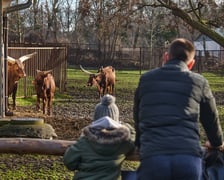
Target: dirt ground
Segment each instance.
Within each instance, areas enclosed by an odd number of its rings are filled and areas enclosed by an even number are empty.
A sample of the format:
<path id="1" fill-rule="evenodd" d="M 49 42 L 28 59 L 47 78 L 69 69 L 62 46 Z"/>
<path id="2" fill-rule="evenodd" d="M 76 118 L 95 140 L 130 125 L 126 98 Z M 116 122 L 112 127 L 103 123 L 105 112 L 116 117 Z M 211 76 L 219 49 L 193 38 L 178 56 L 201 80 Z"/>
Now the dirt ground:
<path id="1" fill-rule="evenodd" d="M 37 112 L 34 104 L 31 106 L 17 106 L 17 110 L 13 111 L 13 115 L 11 118 L 23 117 L 36 118 L 43 118 L 45 122 L 51 125 L 54 129 L 58 137 L 56 139 L 72 140 L 76 140 L 80 135 L 82 128 L 90 123 L 91 123 L 95 106 L 101 101 L 97 96 L 95 91 L 93 90 L 92 94 L 85 94 L 85 92 L 78 93 L 76 94 L 71 90 L 66 93 L 69 94 L 69 98 L 63 99 L 57 99 L 54 101 L 53 112 L 52 116 L 43 115 L 43 112 Z M 126 122 L 133 123 L 132 117 L 133 101 L 133 95 L 127 95 L 127 97 L 122 98 L 118 96 L 116 99 L 116 103 L 120 111 L 120 121 Z"/>
<path id="2" fill-rule="evenodd" d="M 51 125 L 55 131 L 58 137 L 53 139 L 70 140 L 74 141 L 80 136 L 82 128 L 90 123 L 91 123 L 95 106 L 101 101 L 97 96 L 95 89 L 94 89 L 89 93 L 77 91 L 74 89 L 69 90 L 66 97 L 60 98 L 55 99 L 53 109 L 53 114 L 51 117 L 45 115 L 41 112 L 37 112 L 35 106 L 35 102 L 30 106 L 23 106 L 17 105 L 17 109 L 13 112 L 13 116 L 9 117 L 10 119 L 17 118 L 43 118 L 45 122 Z M 64 175 L 63 177 L 52 178 L 55 179 L 71 179 L 70 176 L 65 178 L 64 176 L 67 176 L 68 170 L 64 169 L 65 168 L 62 162 L 62 156 L 53 157 L 55 156 L 45 156 L 37 160 L 35 156 L 23 155 L 18 155 L 14 154 L 5 156 L 3 153 L 0 157 L 0 176 L 9 170 L 14 169 L 12 173 L 13 178 L 16 174 L 17 170 L 21 173 L 19 170 L 22 168 L 27 168 L 26 166 L 32 167 L 26 170 L 27 171 L 24 176 L 29 176 L 29 179 L 43 179 L 34 173 L 36 172 L 44 175 L 44 179 L 51 179 L 52 174 L 52 168 L 56 167 L 57 168 L 54 173 L 60 173 L 61 176 Z M 132 117 L 133 101 L 133 95 L 129 93 L 130 94 L 124 95 L 120 95 L 116 96 L 116 103 L 120 111 L 120 121 L 126 122 L 133 123 Z M 14 180 L 21 179 L 21 177 L 17 178 L 15 176 Z M 10 172 L 7 173 L 11 174 Z"/>
<path id="3" fill-rule="evenodd" d="M 61 99 L 57 99 L 54 101 L 53 112 L 52 116 L 43 115 L 42 112 L 37 112 L 34 104 L 31 106 L 17 106 L 17 110 L 13 112 L 15 114 L 10 118 L 24 117 L 43 118 L 45 122 L 49 124 L 54 128 L 56 133 L 58 137 L 56 139 L 72 140 L 76 140 L 80 136 L 82 128 L 90 123 L 91 123 L 95 106 L 101 101 L 97 96 L 94 90 L 89 94 L 85 94 L 85 92 L 74 93 L 74 90 L 70 89 L 67 93 L 69 96 L 69 98 Z M 133 125 L 133 100 L 134 94 L 129 92 L 128 94 L 124 95 L 124 94 L 116 96 L 116 103 L 120 111 L 120 121 L 127 122 Z M 224 105 L 224 93 L 220 92 L 219 93 L 215 92 L 214 95 L 216 99 L 217 105 Z M 224 118 L 220 116 L 221 120 Z"/>

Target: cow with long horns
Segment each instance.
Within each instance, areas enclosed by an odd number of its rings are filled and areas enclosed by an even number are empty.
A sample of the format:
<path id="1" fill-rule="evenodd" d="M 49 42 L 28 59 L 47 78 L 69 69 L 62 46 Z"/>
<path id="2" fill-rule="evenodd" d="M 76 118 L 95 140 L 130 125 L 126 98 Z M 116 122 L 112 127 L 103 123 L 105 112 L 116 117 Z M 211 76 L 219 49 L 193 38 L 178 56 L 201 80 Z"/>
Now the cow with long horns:
<path id="1" fill-rule="evenodd" d="M 115 81 L 116 77 L 115 73 L 115 69 L 111 66 L 103 67 L 102 65 L 99 69 L 97 73 L 93 73 L 84 69 L 80 64 L 80 69 L 84 72 L 88 74 L 89 74 L 89 78 L 87 84 L 87 86 L 91 86 L 95 85 L 96 86 L 98 91 L 99 97 L 101 97 L 106 93 L 110 93 L 108 94 L 114 95 Z"/>
<path id="2" fill-rule="evenodd" d="M 24 62 L 27 60 L 32 58 L 36 53 L 35 51 L 34 53 L 25 55 L 20 57 L 21 58 L 16 59 L 9 56 L 7 57 L 8 67 L 8 96 L 12 94 L 13 106 L 12 104 L 14 111 L 16 108 L 16 96 L 18 85 L 18 80 L 26 76 L 26 74 L 24 70 L 24 66 L 25 66 Z M 8 103 L 7 101 L 6 103 Z"/>

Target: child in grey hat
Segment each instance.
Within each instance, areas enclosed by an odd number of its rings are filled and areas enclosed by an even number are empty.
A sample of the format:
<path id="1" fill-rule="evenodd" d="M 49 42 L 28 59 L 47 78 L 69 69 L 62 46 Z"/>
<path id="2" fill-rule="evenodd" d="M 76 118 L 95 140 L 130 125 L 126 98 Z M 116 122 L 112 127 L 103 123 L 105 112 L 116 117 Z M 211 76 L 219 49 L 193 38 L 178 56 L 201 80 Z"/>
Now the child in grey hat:
<path id="1" fill-rule="evenodd" d="M 104 116 L 108 116 L 112 118 L 113 120 L 118 121 L 119 121 L 119 110 L 116 104 L 115 103 L 115 97 L 111 95 L 107 94 L 102 97 L 101 102 L 96 105 L 93 119 L 94 121 Z"/>
<path id="2" fill-rule="evenodd" d="M 126 159 L 126 154 L 133 150 L 134 150 L 134 140 L 129 127 L 119 122 L 119 110 L 115 102 L 115 97 L 110 95 L 106 95 L 102 98 L 100 103 L 96 105 L 94 115 L 93 122 L 89 125 L 84 128 L 82 134 L 75 144 L 69 147 L 66 151 L 64 155 L 64 163 L 66 167 L 70 170 L 75 170 L 74 180 L 78 179 L 81 180 L 91 179 L 92 180 L 117 180 L 121 179 L 121 163 Z"/>

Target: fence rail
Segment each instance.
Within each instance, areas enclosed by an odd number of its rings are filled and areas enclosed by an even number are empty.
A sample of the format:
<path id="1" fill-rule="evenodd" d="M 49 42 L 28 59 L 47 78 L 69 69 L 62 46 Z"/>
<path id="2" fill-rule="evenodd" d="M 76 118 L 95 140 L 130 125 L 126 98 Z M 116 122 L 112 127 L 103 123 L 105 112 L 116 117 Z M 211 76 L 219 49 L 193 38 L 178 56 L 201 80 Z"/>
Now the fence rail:
<path id="1" fill-rule="evenodd" d="M 97 67 L 109 65 L 113 65 L 116 68 L 124 69 L 124 68 L 144 70 L 160 67 L 162 65 L 163 53 L 168 50 L 164 47 L 154 47 L 152 48 L 148 47 L 128 48 L 120 47 L 116 47 L 113 52 L 106 51 L 104 52 L 96 48 L 92 46 L 78 46 L 75 44 L 68 44 L 68 63 L 72 65 L 78 65 L 80 64 L 91 67 Z M 195 58 L 196 60 L 196 64 L 194 69 L 199 72 L 210 70 L 215 70 L 221 67 L 224 63 L 224 50 L 205 50 L 207 51 L 196 50 L 196 54 Z M 111 56 L 107 55 L 110 54 Z"/>
<path id="2" fill-rule="evenodd" d="M 117 46 L 116 47 L 113 52 L 107 52 L 109 51 L 102 52 L 94 46 L 87 45 L 85 46 L 78 46 L 75 44 L 57 44 L 57 47 L 49 47 L 49 44 L 45 47 L 28 47 L 34 45 L 30 45 L 24 44 L 28 46 L 26 47 L 21 46 L 16 47 L 13 45 L 8 48 L 8 55 L 17 58 L 25 54 L 28 54 L 33 52 L 37 52 L 37 55 L 32 59 L 25 62 L 25 70 L 27 74 L 27 77 L 20 80 L 19 85 L 18 96 L 23 96 L 27 97 L 35 94 L 33 86 L 32 81 L 36 73 L 36 69 L 42 70 L 46 70 L 53 69 L 53 74 L 55 78 L 56 84 L 60 92 L 62 92 L 66 89 L 67 75 L 67 63 L 71 65 L 77 65 L 77 66 L 81 64 L 87 67 L 98 67 L 102 66 L 111 65 L 118 69 L 123 69 L 127 68 L 132 69 L 146 70 L 158 67 L 160 67 L 162 63 L 163 53 L 167 50 L 163 47 L 151 48 L 149 47 L 125 48 Z M 216 70 L 221 68 L 224 64 L 224 50 L 213 50 L 209 51 L 196 51 L 196 63 L 193 70 L 200 72 L 211 70 Z M 108 57 L 107 53 L 112 54 L 113 59 L 105 59 Z"/>

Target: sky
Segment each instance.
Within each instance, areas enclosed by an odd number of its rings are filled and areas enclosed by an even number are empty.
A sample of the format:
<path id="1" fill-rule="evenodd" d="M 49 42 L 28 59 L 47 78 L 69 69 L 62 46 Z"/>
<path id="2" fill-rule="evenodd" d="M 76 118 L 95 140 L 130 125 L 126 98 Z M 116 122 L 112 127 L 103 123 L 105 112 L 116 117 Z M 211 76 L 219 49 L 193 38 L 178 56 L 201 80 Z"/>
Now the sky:
<path id="1" fill-rule="evenodd" d="M 224 0 L 216 0 L 214 1 L 218 4 L 222 4 L 220 3 Z"/>

